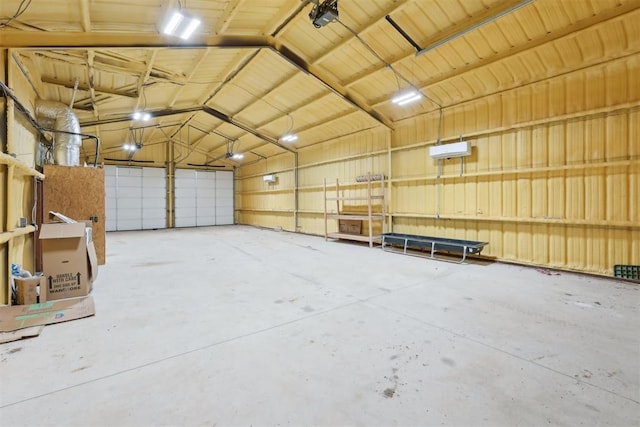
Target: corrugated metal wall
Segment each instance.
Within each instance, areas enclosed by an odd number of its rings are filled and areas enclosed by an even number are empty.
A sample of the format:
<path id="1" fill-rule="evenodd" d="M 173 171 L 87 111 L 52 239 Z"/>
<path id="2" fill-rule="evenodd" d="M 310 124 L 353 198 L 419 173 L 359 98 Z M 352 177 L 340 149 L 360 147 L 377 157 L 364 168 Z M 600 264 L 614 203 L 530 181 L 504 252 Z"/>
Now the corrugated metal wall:
<path id="1" fill-rule="evenodd" d="M 405 121 L 393 135 L 391 206 L 394 231 L 482 240 L 491 243 L 483 254 L 505 260 L 606 274 L 612 274 L 614 264 L 638 264 L 640 260 L 640 89 L 636 79 L 640 72 L 640 55 L 632 55 L 553 78 L 522 86 L 445 109 L 442 118 L 442 138 L 452 140 L 462 135 L 473 144 L 472 155 L 465 158 L 462 170 L 458 159 L 443 160 L 442 177 L 437 177 L 438 162 L 428 157 L 428 149 L 437 139 L 439 117 L 437 113 Z"/>
<path id="2" fill-rule="evenodd" d="M 0 279 L 0 305 L 10 303 L 9 279 L 10 275 L 10 264 L 15 263 L 34 273 L 34 243 L 32 234 L 10 236 L 8 233 L 20 228 L 18 222 L 20 218 L 26 218 L 29 225 L 32 221 L 33 193 L 34 184 L 32 175 L 24 172 L 25 168 L 0 164 L 0 235 L 0 241 L 0 263 L 3 273 Z M 18 112 L 12 100 L 7 102 L 6 117 L 6 135 L 3 130 L 3 151 L 19 160 L 23 164 L 31 168 L 35 165 L 37 141 L 37 133 L 22 114 Z M 7 73 L 9 77 L 9 86 L 13 89 L 13 94 L 23 101 L 25 108 L 32 108 L 36 97 L 35 93 L 6 51 L 3 51 L 0 59 L 7 58 Z"/>
<path id="3" fill-rule="evenodd" d="M 335 140 L 303 148 L 298 153 L 298 210 L 295 209 L 295 156 L 288 152 L 239 169 L 236 180 L 236 205 L 238 223 L 268 227 L 294 231 L 298 222 L 297 231 L 319 235 L 324 234 L 323 211 L 324 207 L 323 184 L 325 178 L 334 183 L 337 178 L 342 182 L 354 182 L 357 176 L 372 173 L 387 173 L 387 157 L 390 140 L 390 130 L 380 127 Z M 277 175 L 277 181 L 274 185 L 263 182 L 263 175 L 272 174 Z"/>
<path id="4" fill-rule="evenodd" d="M 319 235 L 324 233 L 322 183 L 324 178 L 350 181 L 368 172 L 387 174 L 391 179 L 387 194 L 392 230 L 398 232 L 489 241 L 484 254 L 501 260 L 611 275 L 615 264 L 640 264 L 640 86 L 637 81 L 640 70 L 640 55 L 634 54 L 604 61 L 569 73 L 539 79 L 445 108 L 441 117 L 438 111 L 399 122 L 393 132 L 380 128 L 302 149 L 299 154 L 299 192 L 298 231 Z M 276 189 L 262 183 L 262 175 L 272 172 L 263 161 L 249 168 L 242 168 L 238 183 L 238 205 L 261 212 L 239 212 L 238 222 L 294 230 L 293 168 L 291 163 L 280 175 Z M 472 155 L 464 159 L 462 166 L 459 159 L 442 160 L 442 174 L 438 178 L 438 162 L 429 157 L 427 148 L 437 142 L 440 119 L 443 142 L 458 140 L 461 135 L 472 144 Z M 387 158 L 387 143 L 390 147 L 390 171 Z"/>

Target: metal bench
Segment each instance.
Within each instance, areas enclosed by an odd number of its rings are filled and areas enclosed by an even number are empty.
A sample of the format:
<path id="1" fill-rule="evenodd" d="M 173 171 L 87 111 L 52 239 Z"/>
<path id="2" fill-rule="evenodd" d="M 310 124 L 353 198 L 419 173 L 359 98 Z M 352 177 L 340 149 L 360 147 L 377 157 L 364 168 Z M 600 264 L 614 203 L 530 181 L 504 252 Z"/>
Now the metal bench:
<path id="1" fill-rule="evenodd" d="M 430 254 L 429 258 L 444 260 L 440 258 L 433 256 L 438 252 L 459 253 L 462 257 L 458 263 L 464 263 L 468 254 L 479 255 L 488 242 L 473 241 L 427 236 L 393 233 L 382 233 L 382 249 L 386 251 L 413 255 L 417 255 L 414 253 L 408 253 L 407 249 L 429 250 Z M 402 250 L 397 249 L 400 246 Z"/>

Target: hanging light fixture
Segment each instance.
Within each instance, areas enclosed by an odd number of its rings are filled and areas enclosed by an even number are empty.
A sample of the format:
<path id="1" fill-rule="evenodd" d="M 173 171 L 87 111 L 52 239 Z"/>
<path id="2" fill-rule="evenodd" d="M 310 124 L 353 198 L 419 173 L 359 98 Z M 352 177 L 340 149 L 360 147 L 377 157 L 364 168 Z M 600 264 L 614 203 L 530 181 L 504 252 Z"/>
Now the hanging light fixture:
<path id="1" fill-rule="evenodd" d="M 281 140 L 284 142 L 288 142 L 290 143 L 296 141 L 298 138 L 299 137 L 295 134 L 291 133 L 287 133 L 281 137 Z"/>
<path id="2" fill-rule="evenodd" d="M 132 119 L 138 121 L 149 121 L 152 117 L 152 115 L 148 112 L 135 111 L 132 115 Z"/>
<path id="3" fill-rule="evenodd" d="M 166 24 L 162 31 L 165 35 L 181 37 L 181 39 L 186 40 L 190 38 L 201 23 L 200 19 L 197 18 L 181 10 L 174 10 L 166 21 Z"/>
<path id="4" fill-rule="evenodd" d="M 415 89 L 411 89 L 400 92 L 393 97 L 391 101 L 396 105 L 401 106 L 412 103 L 421 99 L 423 95 Z"/>

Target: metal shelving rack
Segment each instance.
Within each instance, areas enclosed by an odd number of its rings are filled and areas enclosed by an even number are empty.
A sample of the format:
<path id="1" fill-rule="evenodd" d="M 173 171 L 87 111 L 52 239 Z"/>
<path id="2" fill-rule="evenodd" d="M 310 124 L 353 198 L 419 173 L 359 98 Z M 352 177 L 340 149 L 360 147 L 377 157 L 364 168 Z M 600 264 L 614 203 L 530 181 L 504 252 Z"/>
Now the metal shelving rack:
<path id="1" fill-rule="evenodd" d="M 367 242 L 371 248 L 374 243 L 380 242 L 381 238 L 379 234 L 373 234 L 373 228 L 374 221 L 380 221 L 383 233 L 386 232 L 386 222 L 385 185 L 384 176 L 380 176 L 379 180 L 373 180 L 370 173 L 366 175 L 367 181 L 344 184 L 340 184 L 339 179 L 336 179 L 335 188 L 335 196 L 329 195 L 327 181 L 325 177 L 323 186 L 324 194 L 324 220 L 325 240 L 332 239 L 341 239 Z M 342 220 L 350 220 L 368 221 L 367 233 L 363 234 L 356 234 L 341 232 L 328 232 L 328 224 L 329 220 Z M 355 201 L 366 202 L 367 210 L 366 214 L 360 214 L 344 212 L 344 201 Z M 344 195 L 344 189 L 341 194 L 341 188 L 350 187 L 366 186 L 366 195 L 362 196 L 354 196 Z M 328 209 L 328 203 L 332 201 L 335 201 L 336 205 L 335 211 Z M 380 206 L 380 212 L 374 212 L 374 206 Z M 374 193 L 374 181 L 376 189 Z"/>

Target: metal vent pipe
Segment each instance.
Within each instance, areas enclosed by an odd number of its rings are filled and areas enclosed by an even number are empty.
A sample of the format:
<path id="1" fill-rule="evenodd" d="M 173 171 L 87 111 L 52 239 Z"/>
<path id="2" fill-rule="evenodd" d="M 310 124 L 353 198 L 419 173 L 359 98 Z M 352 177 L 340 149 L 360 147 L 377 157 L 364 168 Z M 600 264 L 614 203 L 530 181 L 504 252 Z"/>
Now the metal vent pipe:
<path id="1" fill-rule="evenodd" d="M 36 118 L 44 128 L 50 128 L 54 130 L 53 141 L 53 155 L 54 163 L 58 165 L 79 166 L 80 162 L 80 149 L 82 142 L 79 122 L 77 117 L 69 107 L 59 102 L 52 101 L 38 100 L 36 103 Z"/>

